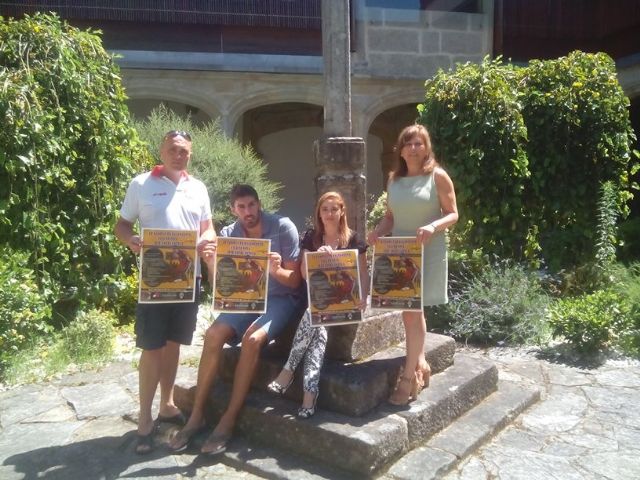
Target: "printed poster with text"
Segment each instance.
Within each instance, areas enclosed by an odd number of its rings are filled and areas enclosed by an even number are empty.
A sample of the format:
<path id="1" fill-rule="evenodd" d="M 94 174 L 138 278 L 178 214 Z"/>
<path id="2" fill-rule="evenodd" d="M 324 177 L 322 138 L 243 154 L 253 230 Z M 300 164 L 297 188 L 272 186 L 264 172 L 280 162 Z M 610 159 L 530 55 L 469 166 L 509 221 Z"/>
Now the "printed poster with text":
<path id="1" fill-rule="evenodd" d="M 198 260 L 196 250 L 198 235 L 197 230 L 150 229 L 151 228 L 142 228 L 142 238 L 141 261 L 139 287 L 139 303 L 185 303 L 195 301 L 195 267 Z"/>
<path id="2" fill-rule="evenodd" d="M 422 245 L 417 243 L 415 237 L 382 237 L 377 240 L 374 246 L 373 261 L 373 267 L 371 279 L 371 308 L 385 310 L 422 311 L 421 267 L 422 263 Z"/>
<path id="3" fill-rule="evenodd" d="M 331 253 L 321 252 L 306 252 L 307 286 L 312 326 L 327 326 L 362 322 L 362 313 L 359 307 L 361 294 L 358 259 L 358 250 L 336 250 Z"/>
<path id="4" fill-rule="evenodd" d="M 216 271 L 213 288 L 213 310 L 218 312 L 239 313 L 265 313 L 267 306 L 267 298 L 270 240 L 232 237 L 219 237 L 217 242 L 216 259 Z"/>

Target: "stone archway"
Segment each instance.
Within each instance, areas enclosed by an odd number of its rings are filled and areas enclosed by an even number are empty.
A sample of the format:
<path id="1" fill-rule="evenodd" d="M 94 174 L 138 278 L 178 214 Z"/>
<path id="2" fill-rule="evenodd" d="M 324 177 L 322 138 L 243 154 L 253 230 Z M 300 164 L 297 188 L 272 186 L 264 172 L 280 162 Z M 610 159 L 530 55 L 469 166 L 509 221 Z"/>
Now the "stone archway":
<path id="1" fill-rule="evenodd" d="M 376 197 L 385 190 L 389 172 L 392 167 L 393 155 L 393 149 L 399 132 L 406 126 L 414 123 L 417 116 L 416 104 L 412 103 L 390 108 L 377 115 L 369 127 L 368 140 L 367 162 L 368 182 L 367 188 L 368 193 Z"/>
<path id="2" fill-rule="evenodd" d="M 168 108 L 177 114 L 182 117 L 190 116 L 192 120 L 195 124 L 203 124 L 213 120 L 209 115 L 198 107 L 185 103 L 158 98 L 130 98 L 127 102 L 129 110 L 133 117 L 141 120 L 148 117 L 152 110 L 163 104 Z"/>
<path id="3" fill-rule="evenodd" d="M 323 112 L 322 106 L 298 102 L 283 102 L 253 108 L 245 112 L 240 120 L 242 143 L 251 145 L 267 165 L 270 180 L 280 182 L 283 186 L 281 193 L 283 200 L 279 213 L 290 217 L 301 231 L 305 228 L 306 219 L 312 216 L 315 197 L 314 189 L 315 163 L 312 147 L 314 141 L 322 136 Z"/>

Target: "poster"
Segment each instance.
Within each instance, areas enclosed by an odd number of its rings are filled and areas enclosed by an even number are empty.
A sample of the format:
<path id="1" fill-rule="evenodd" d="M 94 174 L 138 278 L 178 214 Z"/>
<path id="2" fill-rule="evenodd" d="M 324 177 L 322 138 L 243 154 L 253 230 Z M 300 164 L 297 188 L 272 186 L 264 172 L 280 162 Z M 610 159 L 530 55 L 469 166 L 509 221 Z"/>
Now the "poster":
<path id="1" fill-rule="evenodd" d="M 360 309 L 361 293 L 358 259 L 358 250 L 353 250 L 337 250 L 331 253 L 321 252 L 306 252 L 307 287 L 312 326 L 326 326 L 362 322 L 362 313 Z"/>
<path id="2" fill-rule="evenodd" d="M 142 228 L 141 264 L 139 286 L 139 303 L 183 303 L 195 301 L 195 272 L 198 259 L 196 250 L 198 235 L 197 230 L 179 230 Z"/>
<path id="3" fill-rule="evenodd" d="M 213 288 L 213 310 L 218 312 L 239 313 L 266 313 L 267 299 L 270 240 L 262 239 L 227 237 L 219 237 L 217 242 L 216 259 L 216 270 Z"/>
<path id="4" fill-rule="evenodd" d="M 417 243 L 415 237 L 382 237 L 375 242 L 373 254 L 371 284 L 371 308 L 385 310 L 422 311 L 421 267 L 423 246 Z"/>

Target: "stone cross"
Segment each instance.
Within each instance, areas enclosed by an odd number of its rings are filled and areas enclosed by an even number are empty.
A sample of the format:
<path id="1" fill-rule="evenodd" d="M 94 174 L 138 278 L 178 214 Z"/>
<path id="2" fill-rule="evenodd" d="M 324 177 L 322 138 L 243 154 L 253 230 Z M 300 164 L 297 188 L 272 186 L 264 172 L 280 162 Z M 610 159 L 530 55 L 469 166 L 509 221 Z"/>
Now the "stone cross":
<path id="1" fill-rule="evenodd" d="M 315 183 L 317 198 L 326 191 L 335 190 L 342 194 L 347 204 L 349 225 L 364 239 L 365 233 L 366 212 L 365 143 L 361 137 L 352 137 L 351 106 L 349 0 L 322 0 L 321 6 L 322 18 L 322 33 L 324 68 L 324 136 L 315 143 L 316 172 Z"/>

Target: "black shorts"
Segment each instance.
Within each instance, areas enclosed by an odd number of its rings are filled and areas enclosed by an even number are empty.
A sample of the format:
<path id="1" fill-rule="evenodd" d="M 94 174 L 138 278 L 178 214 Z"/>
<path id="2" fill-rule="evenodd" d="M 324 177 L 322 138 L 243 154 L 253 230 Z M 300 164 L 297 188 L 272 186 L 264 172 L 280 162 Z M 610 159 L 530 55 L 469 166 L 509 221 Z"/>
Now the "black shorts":
<path id="1" fill-rule="evenodd" d="M 144 350 L 154 350 L 164 347 L 169 340 L 186 346 L 191 344 L 196 325 L 200 293 L 200 280 L 196 285 L 196 297 L 194 302 L 185 303 L 137 304 L 135 329 L 136 339 L 136 346 Z"/>

